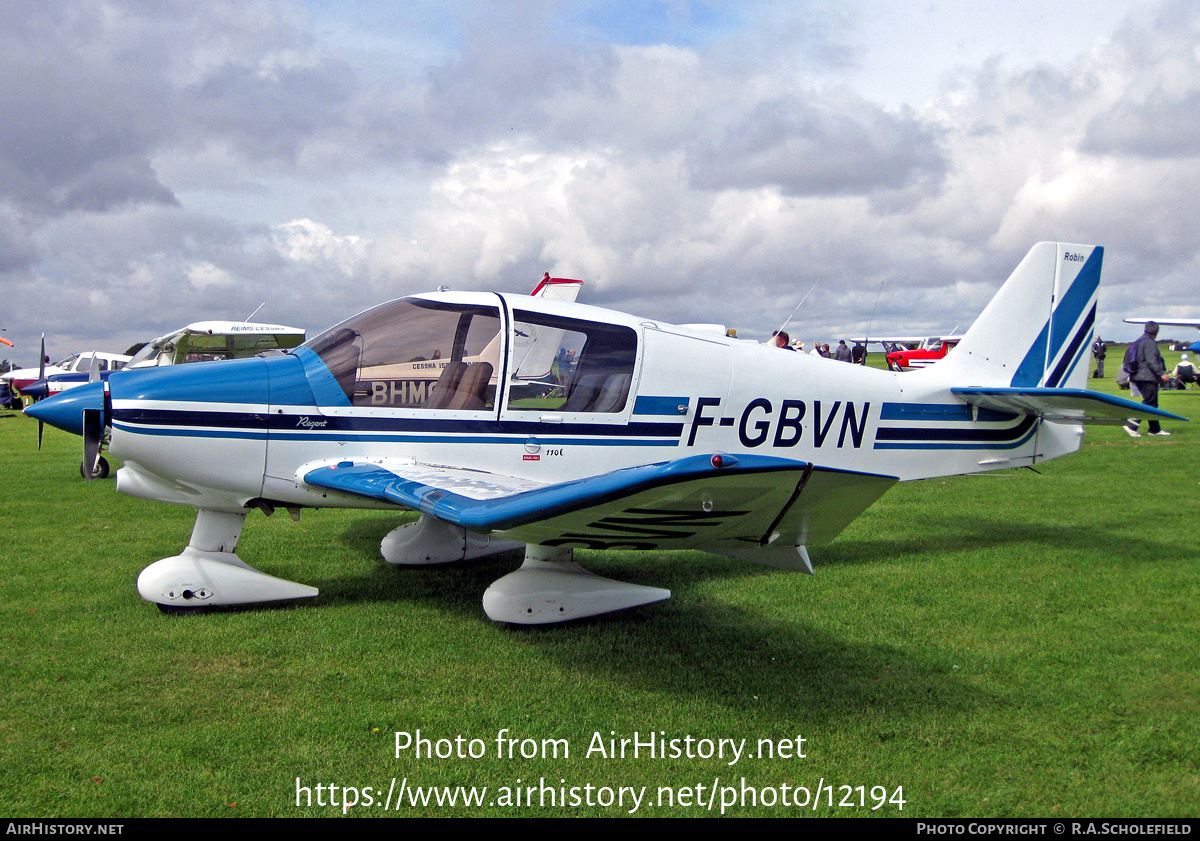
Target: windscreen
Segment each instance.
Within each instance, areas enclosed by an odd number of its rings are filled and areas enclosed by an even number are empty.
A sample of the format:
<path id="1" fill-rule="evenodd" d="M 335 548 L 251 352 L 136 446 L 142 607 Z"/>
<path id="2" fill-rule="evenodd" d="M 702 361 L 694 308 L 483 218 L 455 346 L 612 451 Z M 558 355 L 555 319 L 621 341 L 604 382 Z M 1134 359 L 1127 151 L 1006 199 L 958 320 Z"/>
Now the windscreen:
<path id="1" fill-rule="evenodd" d="M 305 344 L 320 356 L 353 405 L 381 407 L 435 409 L 486 409 L 494 406 L 500 343 L 500 321 L 497 307 L 458 305 L 414 299 L 401 299 L 375 308 L 349 319 Z"/>

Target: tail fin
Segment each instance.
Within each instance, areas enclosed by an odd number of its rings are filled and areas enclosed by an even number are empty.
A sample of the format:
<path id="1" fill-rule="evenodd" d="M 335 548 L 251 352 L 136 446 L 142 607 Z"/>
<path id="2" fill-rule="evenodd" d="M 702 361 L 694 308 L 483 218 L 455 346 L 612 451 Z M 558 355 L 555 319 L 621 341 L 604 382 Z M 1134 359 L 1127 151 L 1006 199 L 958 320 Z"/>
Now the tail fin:
<path id="1" fill-rule="evenodd" d="M 550 278 L 548 271 L 543 278 L 529 295 L 536 297 L 542 297 L 571 302 L 575 301 L 584 281 L 565 278 Z"/>
<path id="2" fill-rule="evenodd" d="M 995 386 L 1021 388 L 1086 388 L 1087 367 L 1084 363 L 1091 344 L 1103 254 L 1103 247 L 1049 242 L 1035 244 L 956 347 L 942 362 L 930 369 L 960 385 Z"/>

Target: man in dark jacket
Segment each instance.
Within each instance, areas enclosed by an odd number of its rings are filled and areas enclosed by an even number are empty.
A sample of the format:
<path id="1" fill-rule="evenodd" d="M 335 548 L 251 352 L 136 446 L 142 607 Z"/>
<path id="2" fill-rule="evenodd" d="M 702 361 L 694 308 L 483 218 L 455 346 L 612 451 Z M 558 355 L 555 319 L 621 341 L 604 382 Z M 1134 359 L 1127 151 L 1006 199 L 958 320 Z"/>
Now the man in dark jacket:
<path id="1" fill-rule="evenodd" d="M 1106 343 L 1098 334 L 1092 348 L 1092 353 L 1096 361 L 1096 369 L 1092 378 L 1104 378 L 1104 365 L 1106 354 Z"/>
<path id="2" fill-rule="evenodd" d="M 1145 324 L 1145 333 L 1129 348 L 1123 367 L 1129 372 L 1131 387 L 1144 405 L 1158 408 L 1158 387 L 1167 379 L 1166 368 L 1157 344 L 1158 324 L 1152 321 Z M 1141 437 L 1138 427 L 1140 421 L 1132 420 L 1123 428 L 1132 437 Z M 1151 419 L 1149 423 L 1149 434 L 1167 436 L 1169 432 L 1162 430 L 1158 421 Z"/>

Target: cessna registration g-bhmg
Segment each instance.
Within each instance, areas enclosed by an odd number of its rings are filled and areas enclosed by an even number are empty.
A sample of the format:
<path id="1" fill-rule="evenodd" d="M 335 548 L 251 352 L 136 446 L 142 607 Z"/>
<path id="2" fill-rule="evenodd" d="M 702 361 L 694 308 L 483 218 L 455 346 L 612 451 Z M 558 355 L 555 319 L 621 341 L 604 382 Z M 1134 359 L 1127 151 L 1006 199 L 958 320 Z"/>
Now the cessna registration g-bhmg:
<path id="1" fill-rule="evenodd" d="M 333 507 L 411 509 L 421 515 L 384 538 L 381 555 L 392 564 L 438 564 L 526 547 L 523 566 L 490 585 L 482 599 L 486 614 L 497 621 L 530 624 L 576 619 L 668 598 L 670 591 L 603 579 L 572 562 L 574 549 L 623 550 L 696 549 L 811 573 L 808 546 L 831 540 L 895 482 L 1032 465 L 1077 450 L 1085 421 L 1116 424 L 1136 416 L 1179 416 L 1083 389 L 1103 256 L 1100 247 L 1042 242 L 1031 250 L 951 355 L 936 367 L 907 374 L 845 365 L 726 337 L 719 328 L 693 329 L 560 300 L 509 294 L 447 292 L 402 298 L 354 316 L 286 355 L 112 375 L 103 398 L 103 423 L 111 426 L 111 450 L 123 460 L 117 490 L 140 497 L 194 506 L 199 510 L 190 542 L 181 554 L 152 563 L 138 578 L 139 593 L 169 610 L 315 596 L 317 590 L 253 570 L 234 551 L 248 511 Z M 99 382 L 42 402 L 28 411 L 47 422 L 78 431 L 83 392 L 104 388 Z"/>

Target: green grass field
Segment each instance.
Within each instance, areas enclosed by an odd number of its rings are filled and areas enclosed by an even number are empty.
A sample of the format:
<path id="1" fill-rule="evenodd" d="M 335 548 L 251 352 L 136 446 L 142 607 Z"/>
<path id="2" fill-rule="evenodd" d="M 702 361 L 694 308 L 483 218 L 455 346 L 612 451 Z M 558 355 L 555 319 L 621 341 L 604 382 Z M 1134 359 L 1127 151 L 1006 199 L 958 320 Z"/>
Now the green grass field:
<path id="1" fill-rule="evenodd" d="M 85 483 L 78 476 L 78 439 L 48 428 L 43 452 L 35 450 L 36 424 L 21 415 L 0 418 L 4 472 L 0 524 L 4 552 L 0 810 L 8 816 L 340 816 L 345 786 L 360 791 L 352 816 L 381 815 L 389 789 L 399 815 L 622 815 L 632 807 L 624 787 L 644 791 L 636 815 L 702 815 L 715 785 L 717 815 L 728 786 L 741 799 L 726 814 L 780 816 L 1200 816 L 1200 390 L 1162 394 L 1162 406 L 1198 421 L 1166 424 L 1172 437 L 1132 440 L 1116 428 L 1090 428 L 1081 452 L 1038 469 L 898 485 L 830 545 L 814 549 L 815 578 L 701 554 L 579 553 L 594 572 L 673 590 L 672 600 L 591 621 L 543 629 L 515 629 L 490 623 L 479 606 L 485 586 L 518 564 L 519 555 L 438 569 L 396 570 L 378 560 L 378 541 L 401 517 L 362 511 L 307 511 L 301 521 L 251 514 L 238 553 L 261 570 L 320 587 L 320 597 L 307 603 L 166 617 L 136 595 L 139 569 L 184 547 L 195 512 L 118 495 L 111 480 Z M 741 759 L 611 757 L 587 749 L 637 731 L 703 749 L 720 739 L 748 740 Z M 488 787 L 480 805 L 411 805 L 416 786 Z M 483 752 L 478 758 L 396 756 L 396 732 L 419 731 L 437 747 Z M 497 736 L 509 737 L 514 758 L 497 758 Z M 543 804 L 542 783 L 569 803 Z M 763 739 L 791 756 L 766 758 Z"/>

